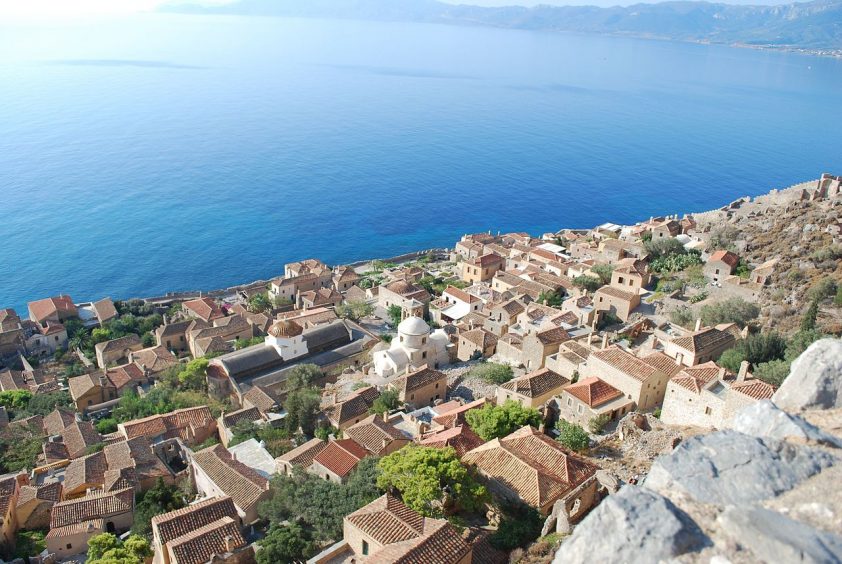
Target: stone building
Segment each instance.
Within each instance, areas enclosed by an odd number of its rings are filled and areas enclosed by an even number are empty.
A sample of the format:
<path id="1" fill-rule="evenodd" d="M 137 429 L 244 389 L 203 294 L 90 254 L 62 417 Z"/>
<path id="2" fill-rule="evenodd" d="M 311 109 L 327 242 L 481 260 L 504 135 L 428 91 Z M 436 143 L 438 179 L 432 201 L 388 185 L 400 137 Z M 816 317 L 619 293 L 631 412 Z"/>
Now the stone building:
<path id="1" fill-rule="evenodd" d="M 628 398 L 618 389 L 596 377 L 589 377 L 564 388 L 554 403 L 560 419 L 588 428 L 588 424 L 595 418 L 605 415 L 611 420 L 618 419 L 633 409 L 634 402 Z"/>
<path id="2" fill-rule="evenodd" d="M 517 378 L 513 379 L 497 387 L 496 394 L 497 405 L 501 405 L 507 401 L 514 401 L 527 408 L 536 408 L 541 407 L 551 398 L 561 392 L 564 387 L 570 384 L 570 380 L 547 368 L 542 368 Z"/>
<path id="3" fill-rule="evenodd" d="M 463 281 L 470 283 L 486 282 L 492 280 L 497 272 L 505 267 L 503 258 L 494 253 L 488 253 L 472 259 L 467 259 L 462 262 L 462 270 L 461 277 Z"/>
<path id="4" fill-rule="evenodd" d="M 718 360 L 724 351 L 733 347 L 736 342 L 736 336 L 730 331 L 724 331 L 717 328 L 709 328 L 699 329 L 697 324 L 697 330 L 686 335 L 671 339 L 664 344 L 664 353 L 674 359 L 676 363 L 686 366 L 692 366 Z"/>
<path id="5" fill-rule="evenodd" d="M 435 368 L 448 364 L 450 359 L 448 348 L 450 344 L 449 338 L 443 330 L 439 329 L 431 333 L 429 325 L 419 317 L 412 316 L 403 320 L 397 327 L 397 336 L 393 338 L 388 349 L 375 352 L 373 356 L 374 371 L 379 376 L 387 378 L 414 368 L 429 364 Z"/>
<path id="6" fill-rule="evenodd" d="M 596 311 L 601 313 L 604 312 L 613 316 L 624 322 L 628 321 L 632 313 L 640 304 L 640 294 L 635 290 L 626 290 L 620 289 L 614 286 L 603 286 L 596 291 L 593 298 Z"/>
<path id="7" fill-rule="evenodd" d="M 584 378 L 597 377 L 620 391 L 633 402 L 636 409 L 643 411 L 654 409 L 660 405 L 663 400 L 667 382 L 680 368 L 674 363 L 664 362 L 664 356 L 657 353 L 651 359 L 638 357 L 616 346 L 612 346 L 605 349 L 593 352 L 588 359 L 582 374 Z"/>
<path id="8" fill-rule="evenodd" d="M 112 365 L 126 363 L 131 352 L 140 351 L 143 347 L 142 342 L 139 336 L 135 334 L 129 334 L 119 338 L 95 344 L 96 361 L 100 369 L 104 369 Z"/>
<path id="9" fill-rule="evenodd" d="M 398 377 L 390 383 L 389 387 L 397 391 L 401 402 L 416 408 L 433 404 L 438 400 L 445 400 L 447 392 L 447 375 L 424 365 L 417 370 Z"/>
<path id="10" fill-rule="evenodd" d="M 733 273 L 739 262 L 739 257 L 735 254 L 729 251 L 723 250 L 718 250 L 710 255 L 703 268 L 704 275 L 715 283 L 719 283 L 723 281 Z"/>

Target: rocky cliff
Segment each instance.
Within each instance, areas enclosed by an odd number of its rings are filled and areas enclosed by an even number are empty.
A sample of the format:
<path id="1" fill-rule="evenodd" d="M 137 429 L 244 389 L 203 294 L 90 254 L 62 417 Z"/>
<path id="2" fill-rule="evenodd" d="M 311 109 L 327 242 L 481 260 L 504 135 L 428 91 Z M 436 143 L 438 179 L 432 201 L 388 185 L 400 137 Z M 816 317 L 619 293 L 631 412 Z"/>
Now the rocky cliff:
<path id="1" fill-rule="evenodd" d="M 717 564 L 759 562 L 779 563 L 788 562 L 823 563 L 842 562 L 842 405 L 842 340 L 826 339 L 815 343 L 793 363 L 792 372 L 772 399 L 748 407 L 735 418 L 732 428 L 691 438 L 681 443 L 669 454 L 657 458 L 642 486 L 627 485 L 605 500 L 575 528 L 571 536 L 562 543 L 555 556 L 555 564 L 579 562 L 709 562 Z"/>

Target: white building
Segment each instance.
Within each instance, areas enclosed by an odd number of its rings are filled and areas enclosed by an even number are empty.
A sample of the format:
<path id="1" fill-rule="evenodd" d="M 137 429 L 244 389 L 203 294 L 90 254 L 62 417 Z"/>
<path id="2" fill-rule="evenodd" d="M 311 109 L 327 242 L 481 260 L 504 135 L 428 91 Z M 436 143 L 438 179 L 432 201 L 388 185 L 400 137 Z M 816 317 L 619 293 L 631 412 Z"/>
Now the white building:
<path id="1" fill-rule="evenodd" d="M 277 350 L 279 355 L 286 361 L 302 356 L 306 355 L 308 352 L 307 344 L 303 337 L 303 328 L 292 320 L 279 320 L 272 325 L 265 340 L 265 345 L 274 347 Z"/>
<path id="2" fill-rule="evenodd" d="M 381 377 L 388 377 L 405 372 L 409 368 L 416 368 L 426 364 L 433 368 L 438 368 L 449 363 L 449 355 L 447 348 L 449 341 L 448 337 L 444 331 L 439 329 L 431 334 L 429 325 L 422 319 L 415 316 L 405 318 L 398 326 L 397 335 L 392 341 L 389 349 L 374 353 L 374 368 L 377 375 Z"/>

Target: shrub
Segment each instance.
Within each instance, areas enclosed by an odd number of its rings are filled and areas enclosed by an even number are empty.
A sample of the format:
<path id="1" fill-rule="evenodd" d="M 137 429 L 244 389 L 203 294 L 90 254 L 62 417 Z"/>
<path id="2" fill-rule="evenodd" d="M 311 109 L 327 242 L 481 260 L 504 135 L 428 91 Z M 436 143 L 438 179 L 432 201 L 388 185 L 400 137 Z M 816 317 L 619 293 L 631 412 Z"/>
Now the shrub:
<path id="1" fill-rule="evenodd" d="M 597 264 L 591 268 L 591 271 L 598 276 L 603 284 L 609 284 L 611 280 L 614 268 L 614 265 L 602 264 Z"/>
<path id="2" fill-rule="evenodd" d="M 761 363 L 754 367 L 753 375 L 761 380 L 777 387 L 780 386 L 789 374 L 791 365 L 789 361 L 781 359 L 776 359 L 765 363 Z"/>
<path id="3" fill-rule="evenodd" d="M 672 254 L 660 257 L 653 260 L 650 265 L 651 270 L 658 273 L 671 272 L 678 272 L 695 265 L 698 265 L 702 263 L 701 257 L 699 253 L 694 251 L 678 254 Z"/>
<path id="4" fill-rule="evenodd" d="M 704 291 L 690 297 L 689 301 L 694 304 L 700 302 L 708 298 L 708 292 Z"/>
<path id="5" fill-rule="evenodd" d="M 472 368 L 467 375 L 470 377 L 475 377 L 492 384 L 500 385 L 513 379 L 513 371 L 511 367 L 507 365 L 490 362 L 484 362 Z"/>
<path id="6" fill-rule="evenodd" d="M 585 290 L 591 292 L 593 292 L 600 288 L 603 285 L 600 279 L 595 277 L 585 275 L 581 275 L 574 278 L 573 281 L 574 286 Z"/>
<path id="7" fill-rule="evenodd" d="M 375 399 L 368 413 L 378 414 L 382 414 L 397 408 L 400 403 L 398 391 L 390 388 L 383 391 L 378 398 Z"/>
<path id="8" fill-rule="evenodd" d="M 504 516 L 496 532 L 489 537 L 489 542 L 496 548 L 507 551 L 520 547 L 524 547 L 539 537 L 542 529 L 543 521 L 538 513 L 533 508 L 523 505 L 504 507 Z"/>
<path id="9" fill-rule="evenodd" d="M 735 323 L 742 327 L 746 325 L 751 321 L 757 318 L 760 312 L 759 307 L 740 298 L 727 298 L 722 301 L 702 306 L 700 313 L 701 318 L 704 325 L 709 326 L 725 323 Z"/>
<path id="10" fill-rule="evenodd" d="M 588 427 L 591 433 L 600 434 L 604 428 L 610 420 L 609 414 L 601 414 L 601 415 L 591 418 L 588 424 Z"/>
<path id="11" fill-rule="evenodd" d="M 491 404 L 486 404 L 481 408 L 469 410 L 465 414 L 465 419 L 470 426 L 483 440 L 487 441 L 506 436 L 526 425 L 538 427 L 542 420 L 540 412 L 535 409 L 523 407 L 520 403 L 508 399 L 503 405 L 495 406 Z"/>
<path id="12" fill-rule="evenodd" d="M 696 314 L 692 309 L 687 307 L 683 307 L 673 310 L 670 314 L 670 318 L 673 323 L 685 328 L 692 328 L 695 322 Z"/>
<path id="13" fill-rule="evenodd" d="M 682 243 L 676 239 L 671 238 L 661 238 L 645 242 L 644 246 L 653 263 L 659 259 L 673 255 L 680 255 L 686 252 Z"/>
<path id="14" fill-rule="evenodd" d="M 576 424 L 570 423 L 560 418 L 558 423 L 559 435 L 558 440 L 562 445 L 571 450 L 579 452 L 587 449 L 591 443 L 588 435 L 582 427 Z"/>

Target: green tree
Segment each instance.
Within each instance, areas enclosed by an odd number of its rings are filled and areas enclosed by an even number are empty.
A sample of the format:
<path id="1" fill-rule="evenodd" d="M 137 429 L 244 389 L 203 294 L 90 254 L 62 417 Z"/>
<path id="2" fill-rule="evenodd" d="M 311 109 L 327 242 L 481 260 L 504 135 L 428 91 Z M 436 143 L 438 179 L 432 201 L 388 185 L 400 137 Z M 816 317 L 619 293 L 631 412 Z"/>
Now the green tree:
<path id="1" fill-rule="evenodd" d="M 539 537 L 543 526 L 543 520 L 540 515 L 535 509 L 524 504 L 511 504 L 503 507 L 503 517 L 496 532 L 489 539 L 490 543 L 498 549 L 508 551 L 520 547 L 524 547 Z"/>
<path id="2" fill-rule="evenodd" d="M 106 417 L 96 422 L 95 426 L 97 430 L 100 434 L 107 434 L 115 432 L 117 429 L 118 422 L 114 418 L 110 417 Z"/>
<path id="3" fill-rule="evenodd" d="M 761 363 L 754 367 L 753 375 L 757 378 L 774 386 L 780 386 L 789 374 L 791 362 L 781 359 L 776 359 L 767 362 Z"/>
<path id="4" fill-rule="evenodd" d="M 599 278 L 585 275 L 581 275 L 574 278 L 573 281 L 574 286 L 585 290 L 590 292 L 594 292 L 602 286 L 601 280 Z"/>
<path id="5" fill-rule="evenodd" d="M 541 292 L 538 297 L 537 301 L 542 304 L 552 307 L 560 307 L 564 301 L 566 294 L 564 288 L 560 288 L 553 292 Z"/>
<path id="6" fill-rule="evenodd" d="M 601 414 L 601 415 L 594 417 L 589 420 L 588 426 L 591 433 L 598 434 L 602 432 L 604 428 L 610 420 L 610 416 L 606 413 Z"/>
<path id="7" fill-rule="evenodd" d="M 673 237 L 663 238 L 653 239 L 643 244 L 649 256 L 651 261 L 653 261 L 673 255 L 678 255 L 685 254 L 686 251 L 682 243 Z"/>
<path id="8" fill-rule="evenodd" d="M 787 348 L 787 343 L 778 333 L 771 332 L 750 335 L 737 343 L 734 348 L 724 351 L 718 361 L 720 365 L 733 372 L 738 372 L 742 361 L 748 361 L 752 366 L 778 359 L 784 359 Z"/>
<path id="9" fill-rule="evenodd" d="M 734 347 L 723 352 L 717 362 L 721 366 L 734 373 L 738 372 L 741 364 L 745 359 L 745 352 L 742 348 Z"/>
<path id="10" fill-rule="evenodd" d="M 354 321 L 358 321 L 373 314 L 375 306 L 363 300 L 353 300 L 339 305 L 334 309 L 337 315 L 342 318 L 350 319 Z"/>
<path id="11" fill-rule="evenodd" d="M 208 359 L 204 358 L 198 358 L 187 363 L 177 376 L 180 389 L 198 390 L 203 392 L 207 390 L 207 370 L 209 363 Z"/>
<path id="12" fill-rule="evenodd" d="M 0 404 L 8 409 L 13 411 L 25 409 L 29 404 L 33 396 L 31 392 L 27 390 L 9 390 L 0 392 Z"/>
<path id="13" fill-rule="evenodd" d="M 465 414 L 465 419 L 470 426 L 483 440 L 487 441 L 506 436 L 527 425 L 538 427 L 543 419 L 537 409 L 523 407 L 520 403 L 508 399 L 503 405 L 496 405 L 486 404 L 481 408 L 469 410 Z"/>
<path id="14" fill-rule="evenodd" d="M 21 530 L 16 535 L 15 550 L 13 554 L 13 558 L 21 558 L 28 562 L 28 557 L 33 557 L 39 555 L 42 551 L 46 549 L 45 532 L 39 530 L 25 531 Z"/>
<path id="15" fill-rule="evenodd" d="M 91 333 L 91 341 L 96 344 L 108 341 L 112 339 L 111 331 L 106 327 L 96 327 Z"/>
<path id="16" fill-rule="evenodd" d="M 412 509 L 426 516 L 441 516 L 445 507 L 451 503 L 468 511 L 478 510 L 489 497 L 487 490 L 473 479 L 468 470 L 459 460 L 453 448 L 436 448 L 409 445 L 381 459 L 379 466 L 381 473 L 377 480 L 378 487 L 388 490 L 392 488 L 399 491 L 405 504 Z"/>
<path id="17" fill-rule="evenodd" d="M 740 298 L 734 298 L 726 299 L 715 303 L 702 306 L 700 310 L 700 316 L 704 325 L 709 326 L 725 323 L 735 323 L 742 327 L 746 325 L 751 321 L 757 318 L 760 312 L 759 307 Z"/>
<path id="18" fill-rule="evenodd" d="M 614 265 L 604 264 L 598 264 L 590 268 L 592 272 L 598 276 L 603 285 L 610 284 L 614 268 Z"/>
<path id="19" fill-rule="evenodd" d="M 167 484 L 159 477 L 155 485 L 144 493 L 140 495 L 135 507 L 134 518 L 132 533 L 148 538 L 151 534 L 151 519 L 158 515 L 181 508 L 185 505 L 181 492 L 177 486 Z"/>
<path id="20" fill-rule="evenodd" d="M 300 429 L 308 437 L 312 436 L 315 430 L 317 417 L 320 410 L 320 395 L 317 389 L 313 388 L 298 388 L 288 393 L 284 405 L 287 415 L 284 420 L 285 430 L 291 434 L 296 433 Z"/>
<path id="21" fill-rule="evenodd" d="M 801 321 L 800 326 L 800 331 L 811 331 L 815 329 L 819 310 L 819 298 L 814 298 L 811 302 Z"/>
<path id="22" fill-rule="evenodd" d="M 91 538 L 88 543 L 87 562 L 91 564 L 142 564 L 153 554 L 148 540 L 137 535 L 131 535 L 125 541 L 121 541 L 111 533 L 102 533 Z"/>
<path id="23" fill-rule="evenodd" d="M 302 561 L 313 555 L 315 551 L 313 543 L 303 528 L 295 522 L 285 526 L 273 523 L 265 537 L 258 543 L 262 549 L 257 552 L 256 557 L 258 564 L 265 564 L 288 563 Z"/>
<path id="24" fill-rule="evenodd" d="M 273 306 L 268 294 L 269 293 L 259 293 L 254 295 L 249 298 L 247 308 L 250 312 L 257 313 L 264 313 L 272 310 Z"/>
<path id="25" fill-rule="evenodd" d="M 383 391 L 377 399 L 375 399 L 368 413 L 370 413 L 379 415 L 390 411 L 397 408 L 400 402 L 398 392 L 395 390 L 390 388 Z"/>
<path id="26" fill-rule="evenodd" d="M 499 385 L 503 384 L 513 378 L 513 371 L 511 366 L 507 365 L 490 362 L 484 362 L 475 366 L 469 370 L 468 375 L 470 377 L 478 378 L 489 383 Z"/>
<path id="27" fill-rule="evenodd" d="M 570 423 L 560 418 L 558 424 L 559 436 L 557 440 L 564 446 L 569 449 L 575 451 L 583 451 L 589 447 L 590 441 L 588 434 L 582 427 L 576 424 Z"/>
<path id="28" fill-rule="evenodd" d="M 317 364 L 300 364 L 295 366 L 291 369 L 286 381 L 287 391 L 291 391 L 312 386 L 323 377 L 323 373 Z"/>
<path id="29" fill-rule="evenodd" d="M 41 454 L 44 439 L 43 430 L 36 425 L 32 424 L 26 426 L 21 425 L 9 426 L 0 433 L 0 474 L 15 472 L 26 469 L 34 469 L 38 464 L 38 459 Z"/>
<path id="30" fill-rule="evenodd" d="M 397 325 L 401 322 L 402 318 L 402 310 L 400 306 L 396 305 L 390 305 L 387 310 L 387 314 L 390 322 L 393 327 L 397 327 Z"/>
<path id="31" fill-rule="evenodd" d="M 121 542 L 114 534 L 108 533 L 101 533 L 90 538 L 88 542 L 88 547 L 87 556 L 89 561 L 103 558 L 104 554 L 109 551 L 121 547 Z"/>

